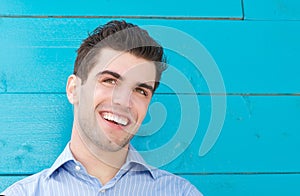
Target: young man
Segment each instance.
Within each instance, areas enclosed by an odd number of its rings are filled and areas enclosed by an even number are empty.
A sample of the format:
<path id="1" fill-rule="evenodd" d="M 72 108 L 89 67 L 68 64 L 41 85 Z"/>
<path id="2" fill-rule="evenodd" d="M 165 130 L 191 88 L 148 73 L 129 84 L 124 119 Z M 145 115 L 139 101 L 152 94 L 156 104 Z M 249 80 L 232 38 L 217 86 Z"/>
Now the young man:
<path id="1" fill-rule="evenodd" d="M 55 162 L 52 167 L 18 182 L 5 190 L 3 194 L 8 196 L 13 195 L 50 195 L 81 195 L 123 195 L 173 195 L 183 195 L 194 196 L 202 194 L 194 186 L 184 179 L 167 172 L 148 166 L 139 154 L 130 144 L 130 140 L 138 130 L 146 114 L 152 96 L 159 83 L 160 78 L 165 66 L 162 47 L 149 36 L 147 32 L 135 25 L 121 21 L 112 21 L 102 26 L 98 27 L 80 46 L 74 68 L 74 74 L 68 78 L 66 89 L 69 102 L 74 105 L 74 117 L 71 140 L 62 153 Z"/>

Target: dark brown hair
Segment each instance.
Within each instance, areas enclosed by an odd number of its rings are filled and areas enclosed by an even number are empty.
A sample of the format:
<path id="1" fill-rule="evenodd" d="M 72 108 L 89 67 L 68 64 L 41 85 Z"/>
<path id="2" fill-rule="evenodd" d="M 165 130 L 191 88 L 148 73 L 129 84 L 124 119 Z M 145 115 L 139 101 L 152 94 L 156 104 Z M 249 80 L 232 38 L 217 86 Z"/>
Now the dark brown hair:
<path id="1" fill-rule="evenodd" d="M 91 69 L 94 67 L 97 62 L 97 56 L 102 48 L 107 47 L 115 50 L 128 52 L 138 57 L 140 57 L 150 61 L 153 61 L 156 67 L 156 79 L 155 83 L 154 90 L 158 87 L 162 72 L 166 69 L 166 64 L 165 59 L 163 53 L 163 48 L 152 38 L 150 36 L 147 31 L 140 28 L 136 25 L 131 24 L 124 21 L 119 21 L 113 20 L 102 26 L 97 27 L 83 42 L 78 50 L 73 73 L 82 79 L 82 83 L 85 82 Z"/>

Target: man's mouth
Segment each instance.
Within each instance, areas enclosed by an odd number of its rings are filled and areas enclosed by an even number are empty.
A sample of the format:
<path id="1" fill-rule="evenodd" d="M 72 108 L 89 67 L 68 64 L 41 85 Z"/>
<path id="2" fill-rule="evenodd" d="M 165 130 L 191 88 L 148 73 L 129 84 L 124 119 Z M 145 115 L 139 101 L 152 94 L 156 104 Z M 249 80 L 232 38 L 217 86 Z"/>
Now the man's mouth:
<path id="1" fill-rule="evenodd" d="M 102 118 L 106 120 L 114 123 L 118 125 L 125 126 L 127 126 L 129 123 L 129 119 L 126 117 L 118 115 L 113 113 L 107 112 L 102 112 L 101 114 Z"/>

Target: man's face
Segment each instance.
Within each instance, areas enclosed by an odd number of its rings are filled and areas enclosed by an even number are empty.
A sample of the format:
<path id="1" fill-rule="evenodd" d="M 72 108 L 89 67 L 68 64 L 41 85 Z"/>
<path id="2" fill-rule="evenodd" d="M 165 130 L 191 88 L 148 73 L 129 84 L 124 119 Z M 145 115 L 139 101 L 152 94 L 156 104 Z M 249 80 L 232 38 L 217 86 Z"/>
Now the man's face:
<path id="1" fill-rule="evenodd" d="M 81 138 L 87 145 L 91 144 L 92 146 L 102 150 L 114 152 L 126 147 L 140 126 L 146 114 L 152 96 L 156 73 L 154 63 L 125 52 L 116 51 L 105 47 L 101 51 L 97 62 L 95 66 L 90 72 L 87 79 L 82 86 L 81 81 L 77 77 L 76 89 L 78 101 L 74 104 L 75 126 Z"/>

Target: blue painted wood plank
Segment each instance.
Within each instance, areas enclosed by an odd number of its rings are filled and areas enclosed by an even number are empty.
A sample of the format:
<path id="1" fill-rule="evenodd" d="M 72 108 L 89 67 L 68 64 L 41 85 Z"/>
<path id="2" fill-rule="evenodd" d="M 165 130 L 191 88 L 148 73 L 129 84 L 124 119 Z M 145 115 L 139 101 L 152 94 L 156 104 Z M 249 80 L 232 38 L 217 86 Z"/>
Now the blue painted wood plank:
<path id="1" fill-rule="evenodd" d="M 210 152 L 204 156 L 199 156 L 199 149 L 210 122 L 211 112 L 211 96 L 175 95 L 155 95 L 142 128 L 133 142 L 134 146 L 144 154 L 149 163 L 160 166 L 172 172 L 180 173 L 233 172 L 300 172 L 300 164 L 299 152 L 300 146 L 300 126 L 299 122 L 300 110 L 300 96 L 244 96 L 229 96 L 224 124 L 221 134 Z M 60 94 L 23 94 L 1 94 L 0 99 L 0 157 L 6 157 L 0 160 L 0 174 L 21 174 L 34 173 L 50 166 L 64 147 L 69 139 L 72 125 L 72 110 L 64 95 Z M 166 159 L 162 159 L 161 154 L 152 154 L 157 150 L 163 150 Z M 164 146 L 173 142 L 177 145 L 171 148 Z M 192 102 L 194 97 L 199 101 L 200 106 Z M 200 112 L 200 119 L 196 119 L 196 112 Z M 212 118 L 217 118 L 220 113 L 215 113 Z M 186 137 L 192 133 L 191 139 Z M 177 138 L 182 133 L 183 137 Z"/>
<path id="2" fill-rule="evenodd" d="M 0 167 L 2 171 L 11 171 L 15 174 L 22 173 L 31 173 L 30 167 L 37 167 L 33 170 L 41 170 L 45 167 L 49 166 L 56 158 L 59 153 L 63 150 L 64 146 L 69 140 L 72 126 L 71 107 L 67 101 L 65 95 L 56 94 L 58 95 L 26 95 L 22 95 L 0 96 L 0 128 L 1 135 L 0 138 L 0 152 L 1 156 L 5 156 L 6 160 L 0 160 Z M 16 146 L 11 144 L 16 142 Z M 23 101 L 19 100 L 23 97 Z"/>
<path id="3" fill-rule="evenodd" d="M 150 17 L 165 16 L 170 17 L 174 16 L 179 17 L 213 17 L 220 18 L 218 17 L 227 18 L 233 17 L 236 18 L 242 18 L 242 6 L 240 0 L 230 0 L 226 1 L 218 0 L 212 0 L 208 1 L 202 0 L 189 0 L 182 2 L 174 2 L 170 0 L 166 1 L 153 0 L 150 2 L 143 2 L 136 0 L 123 1 L 119 0 L 104 1 L 94 0 L 85 1 L 81 0 L 73 1 L 71 4 L 70 1 L 64 0 L 57 2 L 49 0 L 33 1 L 11 0 L 1 0 L 0 13 L 2 15 L 16 15 L 14 16 L 23 15 L 56 16 L 84 16 L 82 17 L 91 16 L 145 16 Z"/>
<path id="4" fill-rule="evenodd" d="M 171 68 L 178 69 L 175 74 L 167 71 L 158 92 L 163 93 L 221 93 L 219 91 L 208 87 L 218 82 L 214 81 L 217 72 L 213 70 L 208 57 L 212 57 L 219 70 L 226 88 L 226 93 L 299 93 L 300 73 L 300 60 L 298 56 L 300 49 L 300 21 L 294 21 L 285 22 L 279 21 L 198 21 L 128 20 L 141 25 L 161 25 L 155 31 L 151 26 L 145 26 L 158 41 L 168 46 L 167 55 Z M 1 18 L 0 23 L 1 32 L 0 37 L 0 92 L 4 93 L 35 92 L 56 92 L 63 93 L 65 89 L 65 82 L 68 75 L 72 73 L 73 65 L 75 58 L 75 52 L 80 43 L 86 36 L 88 31 L 92 31 L 98 24 L 103 24 L 109 20 L 89 19 L 15 19 Z M 182 75 L 187 84 L 193 86 L 192 90 L 188 91 L 182 80 L 171 80 L 172 77 L 179 77 Z M 200 57 L 200 53 L 197 49 L 198 44 L 202 44 L 204 49 L 209 55 Z M 187 46 L 187 40 L 191 35 L 193 39 Z M 165 28 L 172 28 L 171 33 L 166 33 Z M 37 73 L 35 77 L 31 77 L 33 72 Z M 173 86 L 178 88 L 172 90 Z"/>
<path id="5" fill-rule="evenodd" d="M 238 196 L 242 195 L 246 196 L 261 195 L 270 195 L 274 196 L 289 195 L 300 195 L 300 189 L 298 188 L 300 184 L 300 174 L 271 174 L 263 175 L 259 174 L 255 175 L 256 174 L 249 175 L 245 174 L 237 175 L 232 175 L 229 174 L 225 175 L 180 175 L 185 178 L 194 184 L 204 195 L 215 196 Z M 10 185 L 14 182 L 24 178 L 19 176 L 0 176 L 0 192 Z"/>
<path id="6" fill-rule="evenodd" d="M 12 185 L 13 183 L 22 179 L 28 176 L 0 176 L 0 193 L 5 190 L 8 186 Z"/>
<path id="7" fill-rule="evenodd" d="M 173 161 L 163 167 L 173 172 L 226 172 L 231 171 L 240 172 L 287 171 L 291 172 L 296 171 L 300 171 L 300 159 L 299 155 L 300 143 L 300 136 L 299 132 L 300 128 L 299 120 L 300 112 L 300 96 L 275 97 L 229 96 L 227 100 L 226 116 L 223 128 L 217 142 L 213 147 L 211 151 L 203 157 L 199 156 L 199 148 L 204 139 L 203 136 L 208 130 L 208 125 L 211 123 L 209 118 L 212 112 L 212 106 L 208 96 L 199 96 L 200 110 L 200 119 L 196 135 L 188 148 Z M 171 96 L 165 101 L 166 97 L 162 96 L 160 100 L 166 105 L 169 116 L 161 131 L 152 135 L 148 138 L 136 137 L 135 143 L 138 150 L 147 150 L 159 148 L 163 146 L 163 144 L 171 142 L 175 136 L 179 133 L 178 121 L 183 115 L 188 115 L 189 121 L 185 122 L 187 134 L 193 131 L 192 127 L 194 123 L 197 123 L 194 112 L 187 114 L 180 112 L 176 112 L 184 107 L 191 111 L 195 105 L 190 102 L 191 105 L 182 103 L 172 103 L 176 97 Z M 158 161 L 162 157 L 158 155 L 152 159 Z M 217 118 L 221 111 L 211 118 Z M 168 103 L 173 105 L 168 108 Z M 179 146 L 176 150 L 180 150 Z"/>
<path id="8" fill-rule="evenodd" d="M 204 195 L 217 196 L 221 195 L 224 196 L 237 196 L 270 195 L 274 196 L 289 195 L 300 195 L 300 188 L 299 190 L 300 182 L 300 174 L 268 174 L 264 175 L 260 174 L 254 175 L 256 174 L 246 175 L 248 174 L 234 175 L 230 175 L 207 175 L 203 176 L 193 175 L 183 175 L 183 177 L 189 180 L 194 184 L 201 190 Z"/>
<path id="9" fill-rule="evenodd" d="M 244 9 L 245 19 L 253 20 L 300 20 L 300 1 L 298 0 L 263 0 L 265 1 L 257 0 L 244 0 Z"/>

